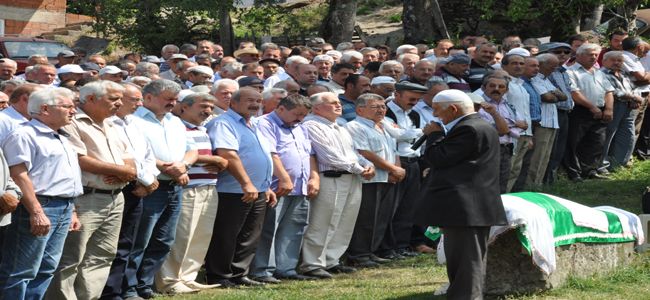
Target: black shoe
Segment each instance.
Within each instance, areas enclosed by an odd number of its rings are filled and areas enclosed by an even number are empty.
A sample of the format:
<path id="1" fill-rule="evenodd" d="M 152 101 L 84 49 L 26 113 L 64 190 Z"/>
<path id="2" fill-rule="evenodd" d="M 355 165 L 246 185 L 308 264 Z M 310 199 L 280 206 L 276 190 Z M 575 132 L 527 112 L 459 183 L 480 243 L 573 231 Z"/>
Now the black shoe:
<path id="1" fill-rule="evenodd" d="M 407 249 L 403 249 L 399 251 L 398 250 L 398 254 L 405 257 L 415 257 L 420 255 L 419 253 L 411 251 Z"/>
<path id="2" fill-rule="evenodd" d="M 338 273 L 336 274 L 345 273 L 353 273 L 357 271 L 357 269 L 353 267 L 346 266 L 340 265 L 338 265 L 331 268 L 327 269 L 328 272 L 333 273 Z"/>
<path id="3" fill-rule="evenodd" d="M 256 281 L 251 279 L 246 276 L 242 276 L 242 277 L 231 278 L 230 281 L 235 284 L 237 285 L 250 286 L 260 286 L 265 285 L 264 283 Z"/>
<path id="4" fill-rule="evenodd" d="M 265 276 L 263 277 L 254 277 L 253 280 L 258 282 L 270 284 L 278 284 L 282 282 L 276 278 L 272 276 Z"/>
<path id="5" fill-rule="evenodd" d="M 382 264 L 388 263 L 392 260 L 388 259 L 385 259 L 377 256 L 373 254 L 371 254 L 370 257 L 371 260 L 377 263 Z"/>
<path id="6" fill-rule="evenodd" d="M 572 182 L 577 183 L 583 182 L 585 180 L 580 176 L 569 176 L 569 178 Z"/>
<path id="7" fill-rule="evenodd" d="M 600 174 L 596 172 L 592 172 L 594 173 L 590 173 L 588 176 L 589 179 L 596 179 L 600 180 L 609 179 L 607 176 Z"/>
<path id="8" fill-rule="evenodd" d="M 144 291 L 138 293 L 138 294 L 141 298 L 146 299 L 152 299 L 158 296 L 160 296 L 159 295 L 155 293 L 151 290 L 146 290 Z"/>
<path id="9" fill-rule="evenodd" d="M 218 284 L 220 285 L 219 288 L 233 288 L 237 286 L 237 284 L 233 283 L 231 280 L 227 279 L 208 279 L 207 278 L 206 283 L 210 285 L 214 284 Z"/>
<path id="10" fill-rule="evenodd" d="M 274 277 L 278 279 L 293 280 L 303 281 L 308 280 L 314 280 L 319 279 L 315 277 L 298 274 L 291 274 L 289 275 L 275 275 Z"/>
<path id="11" fill-rule="evenodd" d="M 310 277 L 313 277 L 319 279 L 329 279 L 333 278 L 332 274 L 322 269 L 313 269 L 315 270 L 308 271 L 303 273 L 303 275 Z"/>
<path id="12" fill-rule="evenodd" d="M 353 266 L 359 268 L 376 268 L 380 266 L 380 264 L 370 259 L 366 260 L 360 261 L 350 261 L 350 266 Z"/>

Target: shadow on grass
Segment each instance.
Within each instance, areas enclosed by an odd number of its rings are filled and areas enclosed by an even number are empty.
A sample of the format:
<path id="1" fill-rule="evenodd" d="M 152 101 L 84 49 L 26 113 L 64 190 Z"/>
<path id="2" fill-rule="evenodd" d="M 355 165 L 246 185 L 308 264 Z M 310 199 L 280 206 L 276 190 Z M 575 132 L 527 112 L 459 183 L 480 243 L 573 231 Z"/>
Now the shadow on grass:
<path id="1" fill-rule="evenodd" d="M 446 296 L 442 295 L 435 296 L 432 292 L 422 292 L 418 293 L 415 293 L 398 297 L 386 298 L 388 300 L 425 300 L 423 299 L 430 300 L 432 299 L 437 300 L 442 300 L 447 299 Z"/>

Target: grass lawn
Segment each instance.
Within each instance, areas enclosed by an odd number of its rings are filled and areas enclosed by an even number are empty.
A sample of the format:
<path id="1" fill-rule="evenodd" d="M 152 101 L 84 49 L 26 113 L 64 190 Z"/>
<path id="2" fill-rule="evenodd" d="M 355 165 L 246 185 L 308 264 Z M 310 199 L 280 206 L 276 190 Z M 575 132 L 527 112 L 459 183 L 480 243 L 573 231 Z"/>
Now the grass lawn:
<path id="1" fill-rule="evenodd" d="M 434 256 L 428 255 L 392 263 L 380 269 L 365 269 L 351 275 L 338 275 L 335 279 L 309 282 L 286 282 L 279 285 L 266 286 L 261 288 L 217 289 L 186 296 L 174 296 L 173 299 L 359 299 L 432 299 L 433 292 L 447 280 L 445 268 L 436 264 Z M 650 162 L 640 162 L 630 169 L 623 169 L 612 175 L 610 180 L 590 180 L 576 184 L 562 179 L 551 187 L 545 187 L 538 190 L 592 206 L 609 205 L 621 208 L 638 214 L 641 210 L 640 203 L 640 196 L 646 185 L 650 185 Z M 572 279 L 564 287 L 539 294 L 513 298 L 515 299 L 650 299 L 650 252 L 639 255 L 634 266 L 618 270 L 605 276 L 585 279 Z"/>

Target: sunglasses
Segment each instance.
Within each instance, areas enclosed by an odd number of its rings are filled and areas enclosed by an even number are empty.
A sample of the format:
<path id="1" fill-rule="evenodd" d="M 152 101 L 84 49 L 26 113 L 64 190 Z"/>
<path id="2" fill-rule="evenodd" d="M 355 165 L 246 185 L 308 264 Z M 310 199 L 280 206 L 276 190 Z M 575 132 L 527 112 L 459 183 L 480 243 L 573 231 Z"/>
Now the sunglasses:
<path id="1" fill-rule="evenodd" d="M 571 52 L 571 50 L 554 50 L 556 51 L 551 51 L 551 53 L 556 54 L 570 54 Z"/>

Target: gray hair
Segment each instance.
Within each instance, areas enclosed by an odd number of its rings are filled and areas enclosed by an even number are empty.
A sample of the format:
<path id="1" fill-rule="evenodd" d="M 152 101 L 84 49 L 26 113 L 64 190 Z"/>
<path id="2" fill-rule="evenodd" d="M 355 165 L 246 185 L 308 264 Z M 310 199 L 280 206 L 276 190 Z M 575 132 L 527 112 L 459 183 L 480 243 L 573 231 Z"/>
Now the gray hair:
<path id="1" fill-rule="evenodd" d="M 419 60 L 419 56 L 416 54 L 409 53 L 405 53 L 403 54 L 402 54 L 397 57 L 397 61 L 401 63 L 402 63 L 405 57 L 409 55 L 412 56 L 416 57 L 415 61 L 416 60 L 417 61 Z"/>
<path id="2" fill-rule="evenodd" d="M 216 102 L 216 98 L 214 96 L 207 93 L 193 93 L 184 97 L 182 103 L 191 106 L 195 103 L 198 102 L 207 101 L 205 100 L 210 101 L 214 103 Z"/>
<path id="3" fill-rule="evenodd" d="M 97 98 L 99 98 L 107 94 L 108 90 L 109 89 L 113 90 L 117 90 L 124 93 L 125 88 L 121 85 L 112 81 L 104 80 L 96 80 L 98 81 L 93 81 L 86 84 L 79 89 L 79 103 L 86 103 L 88 96 L 93 95 Z"/>
<path id="4" fill-rule="evenodd" d="M 232 62 L 232 63 L 225 65 L 222 69 L 228 73 L 232 74 L 233 73 L 242 72 L 243 64 L 239 62 Z"/>
<path id="5" fill-rule="evenodd" d="M 293 83 L 297 85 L 299 85 L 292 79 L 288 79 L 275 83 L 277 84 L 274 84 L 273 88 L 277 88 L 284 89 L 285 91 L 287 90 L 287 86 L 289 83 Z"/>
<path id="6" fill-rule="evenodd" d="M 312 106 L 312 104 L 308 99 L 307 97 L 300 95 L 293 94 L 295 95 L 291 95 L 287 96 L 280 100 L 278 106 L 282 106 L 286 108 L 287 110 L 291 110 L 296 108 L 299 107 L 304 107 L 310 110 Z"/>
<path id="7" fill-rule="evenodd" d="M 396 55 L 398 55 L 398 56 L 405 53 L 405 52 L 410 50 L 415 49 L 417 50 L 417 47 L 414 46 L 409 44 L 405 44 L 400 46 L 395 50 Z"/>
<path id="8" fill-rule="evenodd" d="M 314 106 L 324 103 L 323 102 L 324 95 L 325 96 L 329 95 L 335 98 L 337 98 L 337 95 L 331 92 L 320 92 L 322 93 L 317 93 L 311 96 L 309 99 L 313 107 Z"/>
<path id="9" fill-rule="evenodd" d="M 349 63 L 347 62 L 349 62 L 351 58 L 363 59 L 363 54 L 360 53 L 360 52 L 353 50 L 349 50 L 342 53 L 341 62 Z"/>
<path id="10" fill-rule="evenodd" d="M 52 68 L 56 69 L 57 68 L 53 65 L 48 63 L 49 64 L 37 64 L 33 66 L 32 71 L 35 72 L 39 72 L 41 69 L 46 68 Z"/>
<path id="11" fill-rule="evenodd" d="M 143 95 L 151 94 L 155 96 L 159 96 L 162 92 L 168 91 L 172 92 L 176 94 L 180 92 L 181 88 L 176 82 L 164 79 L 157 79 L 144 86 L 142 90 Z"/>
<path id="12" fill-rule="evenodd" d="M 72 100 L 75 98 L 75 94 L 70 90 L 65 88 L 57 87 L 52 87 L 52 88 L 37 90 L 31 93 L 28 99 L 28 112 L 31 116 L 40 114 L 41 106 L 44 105 L 57 105 L 60 98 L 64 98 Z"/>
<path id="13" fill-rule="evenodd" d="M 534 57 L 538 60 L 539 64 L 544 64 L 548 63 L 553 60 L 557 61 L 558 60 L 556 56 L 554 54 L 548 53 L 544 53 Z"/>
<path id="14" fill-rule="evenodd" d="M 279 88 L 272 88 L 264 91 L 263 91 L 262 95 L 263 101 L 266 101 L 271 98 L 276 94 L 280 94 L 283 98 L 287 96 L 287 92 L 285 89 Z"/>
<path id="15" fill-rule="evenodd" d="M 298 55 L 295 55 L 288 58 L 287 59 L 285 64 L 287 67 L 294 64 L 307 64 L 311 63 L 307 59 L 303 57 Z"/>
<path id="16" fill-rule="evenodd" d="M 434 87 L 435 86 L 441 86 L 445 88 L 445 89 L 449 89 L 449 87 L 447 83 L 443 81 L 439 80 L 429 80 L 427 83 L 427 87 L 430 89 Z"/>
<path id="17" fill-rule="evenodd" d="M 624 52 L 622 51 L 607 51 L 603 56 L 603 61 L 615 57 L 622 57 L 624 56 Z"/>
<path id="18" fill-rule="evenodd" d="M 134 73 L 139 74 L 142 76 L 151 78 L 154 74 L 155 75 L 159 74 L 159 68 L 156 64 L 148 62 L 141 62 L 136 65 L 136 68 L 134 72 Z"/>
<path id="19" fill-rule="evenodd" d="M 336 50 L 342 52 L 347 50 L 355 48 L 354 47 L 354 45 L 350 42 L 342 42 L 337 45 Z"/>
<path id="20" fill-rule="evenodd" d="M 359 52 L 363 54 L 367 53 L 368 52 L 377 51 L 379 50 L 373 47 L 365 47 L 359 50 Z"/>
<path id="21" fill-rule="evenodd" d="M 384 70 L 385 67 L 390 66 L 397 66 L 401 68 L 402 68 L 402 73 L 404 70 L 403 71 L 404 67 L 403 66 L 399 61 L 395 60 L 388 60 L 380 64 L 379 71 L 377 71 L 381 74 Z"/>
<path id="22" fill-rule="evenodd" d="M 0 91 L 4 92 L 7 87 L 10 86 L 10 85 L 15 87 L 20 86 L 20 85 L 25 83 L 24 81 L 15 79 L 9 79 L 11 80 L 6 80 L 2 82 L 0 82 Z"/>
<path id="23" fill-rule="evenodd" d="M 138 82 L 139 83 L 143 86 L 151 82 L 153 80 L 149 77 L 141 76 L 133 76 L 128 79 L 129 81 L 130 82 L 135 84 L 136 86 Z"/>
<path id="24" fill-rule="evenodd" d="M 0 63 L 5 64 L 7 64 L 13 66 L 13 68 L 17 68 L 17 62 L 11 59 L 7 58 L 1 58 L 0 61 Z"/>
<path id="25" fill-rule="evenodd" d="M 377 94 L 371 93 L 365 93 L 361 95 L 354 101 L 356 107 L 365 106 L 366 106 L 368 102 L 375 100 L 384 102 L 385 100 L 383 97 Z"/>
<path id="26" fill-rule="evenodd" d="M 168 44 L 164 46 L 163 46 L 161 50 L 161 52 L 165 52 L 167 50 L 165 49 L 171 48 L 175 49 L 176 52 L 180 52 L 180 51 L 179 47 L 173 44 Z"/>
<path id="27" fill-rule="evenodd" d="M 214 94 L 219 90 L 225 86 L 234 86 L 237 91 L 239 89 L 239 85 L 237 81 L 230 79 L 219 79 L 213 83 L 211 90 L 211 93 Z"/>
<path id="28" fill-rule="evenodd" d="M 262 52 L 262 53 L 267 49 L 280 50 L 280 47 L 276 44 L 271 42 L 267 42 L 260 45 L 260 52 Z"/>
<path id="29" fill-rule="evenodd" d="M 598 44 L 590 43 L 584 43 L 576 50 L 576 54 L 580 55 L 585 54 L 589 51 L 596 51 L 600 52 L 602 49 Z"/>

